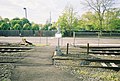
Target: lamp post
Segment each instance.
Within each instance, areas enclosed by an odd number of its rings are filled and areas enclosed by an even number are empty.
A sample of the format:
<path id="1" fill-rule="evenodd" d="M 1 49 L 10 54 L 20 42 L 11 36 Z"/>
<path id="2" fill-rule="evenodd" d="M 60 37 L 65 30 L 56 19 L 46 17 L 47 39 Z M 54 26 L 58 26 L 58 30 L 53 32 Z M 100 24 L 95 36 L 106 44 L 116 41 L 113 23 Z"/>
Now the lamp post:
<path id="1" fill-rule="evenodd" d="M 25 11 L 25 17 L 27 20 L 27 8 L 23 8 Z"/>

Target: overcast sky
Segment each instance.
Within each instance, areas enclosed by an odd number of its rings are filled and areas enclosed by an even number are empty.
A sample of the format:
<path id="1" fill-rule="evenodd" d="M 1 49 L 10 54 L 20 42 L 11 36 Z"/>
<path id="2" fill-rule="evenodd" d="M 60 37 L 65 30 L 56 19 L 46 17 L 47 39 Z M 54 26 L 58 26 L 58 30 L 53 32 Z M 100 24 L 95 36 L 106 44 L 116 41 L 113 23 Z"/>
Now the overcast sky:
<path id="1" fill-rule="evenodd" d="M 76 12 L 78 12 L 78 14 L 82 14 L 85 10 L 86 12 L 85 7 L 84 9 L 80 3 L 80 0 L 0 0 L 0 16 L 3 18 L 9 18 L 11 19 L 17 17 L 21 18 L 25 17 L 25 13 L 24 15 L 25 10 L 23 9 L 24 7 L 27 8 L 28 15 L 28 19 L 32 22 L 32 21 L 36 23 L 41 23 L 41 24 L 45 23 L 48 18 L 50 18 L 50 13 L 51 11 L 52 22 L 57 20 L 59 16 L 63 11 L 65 7 L 65 6 L 70 5 L 72 5 Z"/>

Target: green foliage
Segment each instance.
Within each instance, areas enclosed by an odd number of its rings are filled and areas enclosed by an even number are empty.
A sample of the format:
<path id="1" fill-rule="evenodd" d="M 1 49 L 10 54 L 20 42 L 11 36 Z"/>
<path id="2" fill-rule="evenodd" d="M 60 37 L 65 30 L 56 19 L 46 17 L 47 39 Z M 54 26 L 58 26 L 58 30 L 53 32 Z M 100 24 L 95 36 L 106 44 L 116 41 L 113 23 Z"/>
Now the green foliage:
<path id="1" fill-rule="evenodd" d="M 1 19 L 0 22 L 0 29 L 3 30 L 10 30 L 10 26 L 9 19 L 7 18 L 3 18 L 5 19 Z"/>
<path id="2" fill-rule="evenodd" d="M 76 31 L 85 30 L 92 31 L 96 30 L 103 31 L 103 30 L 108 31 L 120 30 L 120 9 L 116 8 L 111 8 L 109 9 L 108 7 L 107 11 L 106 11 L 102 14 L 102 12 L 98 14 L 98 12 L 93 12 L 89 11 L 83 14 L 82 15 L 80 18 L 78 18 L 76 13 L 74 11 L 72 7 L 70 6 L 71 7 L 66 7 L 64 11 L 61 16 L 59 16 L 58 20 L 55 25 L 56 26 L 55 28 L 59 27 L 57 26 L 59 25 L 63 35 L 67 35 L 68 36 L 70 35 L 72 31 Z M 101 13 L 102 15 L 100 16 Z"/>
<path id="3" fill-rule="evenodd" d="M 120 9 L 118 8 L 114 8 L 106 9 L 108 10 L 104 12 L 104 15 L 102 15 L 102 19 L 100 22 L 100 16 L 101 18 L 100 14 L 97 13 L 99 12 L 91 12 L 89 11 L 83 14 L 82 15 L 82 16 L 78 18 L 77 14 L 74 10 L 72 6 L 67 6 L 64 10 L 61 16 L 60 15 L 57 22 L 53 22 L 52 24 L 50 23 L 46 23 L 43 27 L 43 25 L 40 26 L 39 24 L 31 23 L 30 22 L 28 19 L 24 18 L 20 19 L 21 18 L 15 18 L 11 19 L 11 20 L 7 18 L 2 18 L 0 15 L 0 30 L 56 30 L 58 26 L 59 25 L 63 35 L 67 35 L 68 36 L 73 34 L 70 32 L 75 31 L 86 30 L 90 31 L 97 30 L 104 30 L 109 31 L 120 30 Z M 101 23 L 101 27 L 100 25 Z"/>
<path id="4" fill-rule="evenodd" d="M 32 30 L 39 30 L 39 25 L 37 24 L 32 24 Z"/>
<path id="5" fill-rule="evenodd" d="M 114 19 L 109 22 L 110 23 L 108 29 L 109 31 L 116 30 L 120 30 L 120 19 Z"/>
<path id="6" fill-rule="evenodd" d="M 13 30 L 21 30 L 23 28 L 19 25 L 21 24 L 15 24 L 13 28 Z"/>
<path id="7" fill-rule="evenodd" d="M 43 28 L 40 30 L 48 30 L 48 25 L 46 23 Z"/>
<path id="8" fill-rule="evenodd" d="M 5 19 L 0 18 L 0 30 L 39 30 L 39 25 L 38 24 L 30 23 L 28 19 L 24 18 L 20 19 L 21 18 L 14 18 L 10 20 L 7 18 L 3 18 Z"/>
<path id="9" fill-rule="evenodd" d="M 84 27 L 85 30 L 99 30 L 99 27 L 98 22 L 99 22 L 97 18 L 97 14 L 90 12 L 85 12 L 87 13 L 83 14 L 80 21 L 81 21 L 81 26 Z"/>
<path id="10" fill-rule="evenodd" d="M 104 20 L 105 18 L 104 22 L 105 20 L 104 27 L 105 29 L 110 31 L 113 30 L 118 30 L 119 29 L 120 31 L 120 9 L 116 8 L 112 8 L 114 9 L 110 9 L 110 10 L 106 12 L 105 16 Z"/>
<path id="11" fill-rule="evenodd" d="M 69 7 L 66 7 L 61 16 L 59 16 L 57 23 L 61 28 L 62 33 L 63 35 L 66 34 L 71 31 L 78 30 L 79 29 L 77 16 L 75 11 L 74 10 L 72 6 L 67 6 Z M 70 32 L 70 34 L 71 34 L 71 33 Z"/>
<path id="12" fill-rule="evenodd" d="M 99 22 L 98 23 L 99 28 L 98 26 L 98 28 L 101 32 L 104 28 L 104 25 L 103 27 L 104 24 L 104 20 L 105 22 L 104 17 L 105 19 L 105 14 L 108 10 L 109 12 L 109 8 L 110 10 L 114 3 L 114 0 L 93 0 L 95 1 L 91 0 L 85 0 L 83 1 L 84 5 L 87 5 L 87 7 L 93 10 L 97 15 L 97 19 Z"/>
<path id="13" fill-rule="evenodd" d="M 4 18 L 4 22 L 7 22 L 5 23 L 9 22 L 9 19 L 8 18 Z"/>
<path id="14" fill-rule="evenodd" d="M 40 30 L 51 30 L 51 23 L 46 23 L 42 29 Z"/>
<path id="15" fill-rule="evenodd" d="M 27 23 L 31 24 L 30 23 L 29 20 L 25 18 L 22 18 L 21 20 L 23 25 Z"/>
<path id="16" fill-rule="evenodd" d="M 98 14 L 90 12 L 86 12 L 86 13 L 82 15 L 81 19 L 79 21 L 79 27 L 80 25 L 81 29 L 86 30 L 104 30 L 109 31 L 116 30 L 120 29 L 120 17 L 119 19 L 120 15 L 120 10 L 118 9 L 112 9 L 106 12 L 104 17 L 104 21 L 102 25 L 102 29 L 99 25 L 99 23 Z"/>
<path id="17" fill-rule="evenodd" d="M 15 29 L 12 27 L 14 27 L 17 23 L 18 25 L 20 20 L 12 20 L 10 21 L 11 27 L 11 28 Z"/>
<path id="18" fill-rule="evenodd" d="M 27 24 L 24 24 L 23 29 L 24 30 L 31 30 L 31 27 L 29 23 L 25 23 Z"/>
<path id="19" fill-rule="evenodd" d="M 3 23 L 0 25 L 0 29 L 3 30 L 9 30 L 10 28 L 8 23 Z"/>

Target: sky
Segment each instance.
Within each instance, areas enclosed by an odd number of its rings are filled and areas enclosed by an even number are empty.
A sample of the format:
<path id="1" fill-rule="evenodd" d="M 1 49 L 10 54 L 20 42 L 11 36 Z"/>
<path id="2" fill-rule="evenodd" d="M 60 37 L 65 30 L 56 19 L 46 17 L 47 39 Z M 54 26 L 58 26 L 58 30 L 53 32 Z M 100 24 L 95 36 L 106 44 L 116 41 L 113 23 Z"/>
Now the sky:
<path id="1" fill-rule="evenodd" d="M 17 17 L 21 18 L 25 17 L 25 10 L 22 8 L 26 8 L 27 10 L 27 18 L 32 22 L 34 22 L 40 24 L 45 24 L 46 22 L 50 17 L 50 11 L 51 13 L 52 22 L 58 21 L 57 20 L 62 13 L 66 6 L 68 5 L 72 5 L 76 13 L 77 12 L 79 14 L 83 14 L 86 10 L 86 8 L 82 7 L 84 6 L 80 4 L 80 0 L 0 0 L 0 16 L 3 18 L 9 18 L 11 19 Z"/>

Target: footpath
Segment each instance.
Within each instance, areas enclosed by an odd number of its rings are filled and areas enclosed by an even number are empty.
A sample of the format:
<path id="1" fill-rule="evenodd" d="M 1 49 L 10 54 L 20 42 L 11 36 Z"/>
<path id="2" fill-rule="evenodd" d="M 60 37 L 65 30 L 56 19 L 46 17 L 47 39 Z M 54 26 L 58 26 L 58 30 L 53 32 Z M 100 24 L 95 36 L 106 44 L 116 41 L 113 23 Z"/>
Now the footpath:
<path id="1" fill-rule="evenodd" d="M 27 57 L 26 57 L 22 60 L 21 64 L 16 65 L 16 68 L 12 75 L 13 75 L 12 77 L 12 81 L 80 81 L 80 80 L 68 72 L 66 72 L 62 70 L 59 69 L 53 65 L 52 66 L 52 61 L 51 57 L 55 49 L 55 47 L 49 46 L 45 46 L 43 47 L 36 47 L 30 51 L 29 52 L 25 52 L 27 53 Z"/>

